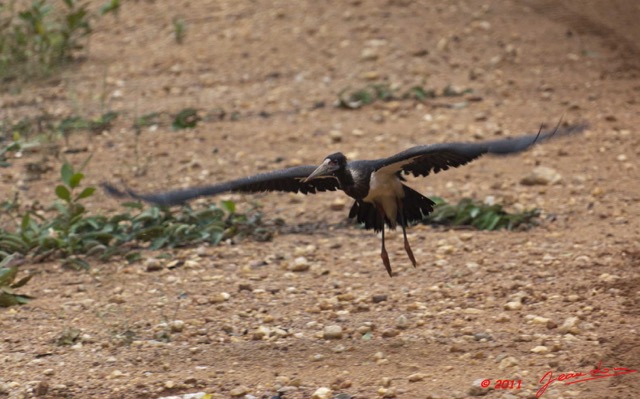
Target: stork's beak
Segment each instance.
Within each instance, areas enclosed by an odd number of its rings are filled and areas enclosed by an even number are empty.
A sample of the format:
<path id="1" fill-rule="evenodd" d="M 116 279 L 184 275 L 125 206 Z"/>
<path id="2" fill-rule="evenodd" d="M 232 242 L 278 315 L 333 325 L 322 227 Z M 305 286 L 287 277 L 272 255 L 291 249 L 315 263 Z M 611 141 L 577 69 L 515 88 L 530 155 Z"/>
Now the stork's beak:
<path id="1" fill-rule="evenodd" d="M 327 175 L 333 172 L 335 169 L 329 163 L 330 161 L 331 160 L 327 159 L 316 169 L 305 179 L 302 181 L 305 183 L 317 177 Z"/>

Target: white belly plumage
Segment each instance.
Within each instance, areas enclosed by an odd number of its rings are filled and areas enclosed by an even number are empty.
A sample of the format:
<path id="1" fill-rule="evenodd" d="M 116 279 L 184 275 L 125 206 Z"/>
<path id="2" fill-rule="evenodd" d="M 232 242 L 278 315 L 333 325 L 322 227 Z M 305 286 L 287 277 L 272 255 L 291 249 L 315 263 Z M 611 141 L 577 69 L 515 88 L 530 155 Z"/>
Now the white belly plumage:
<path id="1" fill-rule="evenodd" d="M 401 181 L 397 178 L 395 174 L 381 173 L 377 172 L 371 173 L 369 191 L 364 200 L 366 202 L 372 203 L 378 206 L 382 207 L 387 217 L 395 227 L 397 212 L 397 200 L 404 197 L 404 192 Z"/>

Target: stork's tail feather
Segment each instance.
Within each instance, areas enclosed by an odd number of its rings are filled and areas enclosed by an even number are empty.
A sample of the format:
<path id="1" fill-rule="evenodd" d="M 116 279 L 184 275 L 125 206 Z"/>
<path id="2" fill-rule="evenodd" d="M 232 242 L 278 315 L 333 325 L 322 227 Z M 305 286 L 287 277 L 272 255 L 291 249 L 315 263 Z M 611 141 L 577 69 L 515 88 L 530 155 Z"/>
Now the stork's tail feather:
<path id="1" fill-rule="evenodd" d="M 386 218 L 383 222 L 383 217 L 375 206 L 371 203 L 360 200 L 356 200 L 351 209 L 349 214 L 349 218 L 356 218 L 357 222 L 364 225 L 365 229 L 369 230 L 372 229 L 377 232 L 380 232 L 384 226 L 384 222 L 391 223 Z"/>
<path id="2" fill-rule="evenodd" d="M 408 187 L 403 185 L 404 193 L 404 197 L 402 200 L 402 207 L 398 207 L 398 212 L 404 212 L 404 217 L 400 217 L 399 213 L 396 218 L 397 222 L 404 221 L 405 225 L 412 222 L 419 221 L 425 216 L 431 213 L 435 204 L 432 200 L 424 196 L 418 192 Z M 360 200 L 356 200 L 353 205 L 349 214 L 349 218 L 356 218 L 357 222 L 363 224 L 366 230 L 373 230 L 380 233 L 384 227 L 385 222 L 389 228 L 395 229 L 396 225 L 391 222 L 387 217 L 382 216 L 374 204 Z"/>
<path id="3" fill-rule="evenodd" d="M 407 224 L 414 222 L 421 221 L 424 217 L 432 212 L 435 205 L 435 202 L 416 191 L 408 187 L 403 185 L 405 197 L 402 200 L 402 206 L 404 213 L 404 219 Z M 402 211 L 399 207 L 398 212 Z M 398 220 L 402 220 L 399 217 Z"/>

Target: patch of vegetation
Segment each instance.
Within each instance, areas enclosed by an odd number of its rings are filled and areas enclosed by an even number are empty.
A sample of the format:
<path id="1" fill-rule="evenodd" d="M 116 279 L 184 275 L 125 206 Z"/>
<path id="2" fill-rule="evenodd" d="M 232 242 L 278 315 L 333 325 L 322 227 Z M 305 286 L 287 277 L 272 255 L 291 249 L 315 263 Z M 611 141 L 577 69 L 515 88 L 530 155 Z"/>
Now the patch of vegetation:
<path id="1" fill-rule="evenodd" d="M 536 219 L 540 213 L 538 209 L 527 210 L 521 213 L 507 213 L 500 204 L 488 205 L 482 202 L 468 198 L 463 198 L 455 205 L 449 204 L 441 198 L 437 197 L 430 198 L 436 203 L 434 211 L 423 219 L 423 224 L 438 225 L 442 225 L 454 227 L 463 226 L 468 226 L 482 230 L 494 230 L 505 229 L 509 230 L 520 229 L 526 229 L 536 225 Z"/>
<path id="2" fill-rule="evenodd" d="M 21 262 L 21 255 L 13 254 L 5 257 L 0 263 L 0 307 L 7 307 L 26 303 L 32 298 L 28 296 L 15 293 L 15 289 L 19 288 L 27 284 L 33 275 L 27 275 L 14 283 L 18 273 L 18 267 Z"/>
<path id="3" fill-rule="evenodd" d="M 7 167 L 11 165 L 7 159 L 7 154 L 10 152 L 17 152 L 21 150 L 21 145 L 19 140 L 14 140 L 10 142 L 1 146 L 0 147 L 0 167 Z"/>
<path id="4" fill-rule="evenodd" d="M 183 44 L 186 34 L 186 25 L 185 21 L 181 18 L 177 17 L 172 18 L 172 24 L 173 28 L 174 38 L 177 44 Z"/>
<path id="5" fill-rule="evenodd" d="M 92 32 L 92 19 L 100 16 L 89 11 L 88 3 L 76 0 L 64 0 L 60 2 L 49 0 L 35 0 L 25 7 L 23 1 L 12 0 L 0 3 L 0 80 L 8 80 L 21 79 L 49 74 L 53 70 L 71 60 L 85 47 L 84 39 Z M 119 6 L 119 1 L 112 1 L 104 6 L 100 15 L 116 11 Z"/>
<path id="6" fill-rule="evenodd" d="M 172 124 L 172 128 L 175 130 L 187 129 L 194 128 L 201 119 L 198 113 L 198 110 L 194 108 L 185 108 L 178 113 L 174 118 Z"/>
<path id="7" fill-rule="evenodd" d="M 61 183 L 54 189 L 57 199 L 47 212 L 31 209 L 21 213 L 17 198 L 2 204 L 3 216 L 8 216 L 17 226 L 14 232 L 0 227 L 0 257 L 6 257 L 13 253 L 30 254 L 39 259 L 57 255 L 64 259 L 64 265 L 76 268 L 89 268 L 87 257 L 94 256 L 104 260 L 116 254 L 123 255 L 132 262 L 140 256 L 131 250 L 132 246 L 144 246 L 152 249 L 171 248 L 204 242 L 216 244 L 225 239 L 237 236 L 251 236 L 259 240 L 270 240 L 271 232 L 261 226 L 261 214 L 255 210 L 245 214 L 237 213 L 233 201 L 224 201 L 217 207 L 214 203 L 203 209 L 196 209 L 186 206 L 176 211 L 166 208 L 153 207 L 146 209 L 138 202 L 123 204 L 129 211 L 111 216 L 91 215 L 81 202 L 95 194 L 95 187 L 80 188 L 84 174 L 74 170 L 70 164 L 64 164 L 61 169 Z"/>
<path id="8" fill-rule="evenodd" d="M 113 122 L 118 118 L 118 113 L 113 111 L 109 111 L 93 119 L 89 119 L 78 116 L 73 116 L 65 118 L 57 125 L 57 129 L 65 136 L 74 131 L 82 131 L 80 130 L 89 131 L 95 133 L 99 133 L 105 130 L 111 129 Z"/>
<path id="9" fill-rule="evenodd" d="M 335 102 L 337 107 L 345 109 L 357 109 L 378 101 L 392 101 L 411 100 L 423 102 L 428 99 L 436 98 L 438 94 L 435 89 L 426 88 L 420 85 L 413 86 L 406 90 L 400 89 L 393 89 L 388 83 L 375 83 L 352 91 L 348 88 L 341 91 L 338 95 L 338 100 Z M 472 92 L 472 89 L 460 90 L 455 90 L 451 85 L 444 87 L 440 95 L 445 97 L 460 96 Z"/>

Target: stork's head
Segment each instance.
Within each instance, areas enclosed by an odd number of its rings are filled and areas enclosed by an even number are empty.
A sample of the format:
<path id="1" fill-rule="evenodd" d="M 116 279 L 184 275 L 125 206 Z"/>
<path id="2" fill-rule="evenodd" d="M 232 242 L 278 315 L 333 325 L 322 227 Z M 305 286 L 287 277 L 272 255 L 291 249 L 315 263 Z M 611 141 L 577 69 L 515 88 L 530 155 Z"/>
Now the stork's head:
<path id="1" fill-rule="evenodd" d="M 339 152 L 328 155 L 324 160 L 304 181 L 308 181 L 318 177 L 333 175 L 338 171 L 344 170 L 347 164 L 347 159 L 342 153 Z"/>

